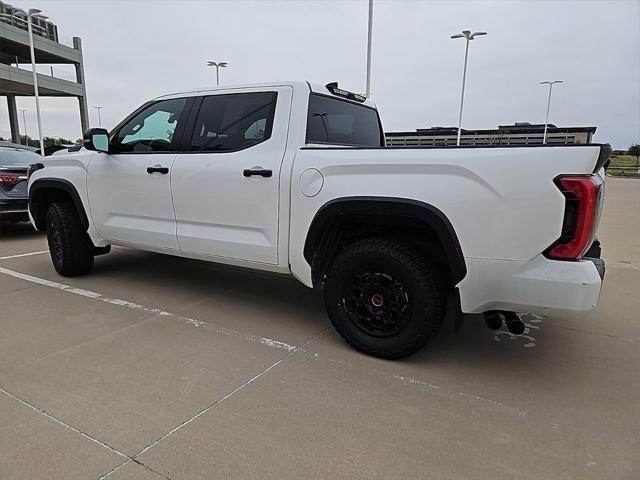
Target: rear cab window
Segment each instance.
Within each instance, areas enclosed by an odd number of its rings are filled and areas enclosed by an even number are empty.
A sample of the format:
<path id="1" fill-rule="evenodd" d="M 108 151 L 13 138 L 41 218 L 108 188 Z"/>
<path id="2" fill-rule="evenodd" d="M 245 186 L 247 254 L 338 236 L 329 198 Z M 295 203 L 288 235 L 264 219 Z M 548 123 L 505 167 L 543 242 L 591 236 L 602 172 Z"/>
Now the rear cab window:
<path id="1" fill-rule="evenodd" d="M 385 145 L 381 129 L 378 113 L 374 108 L 327 95 L 316 93 L 311 93 L 309 99 L 306 135 L 306 143 L 332 144 L 339 145 L 371 147 L 380 147 Z"/>
<path id="2" fill-rule="evenodd" d="M 268 140 L 271 136 L 277 99 L 277 92 L 257 92 L 253 93 L 222 94 L 205 97 L 197 117 L 189 147 L 189 151 L 204 152 L 228 152 L 237 151 L 249 148 Z"/>

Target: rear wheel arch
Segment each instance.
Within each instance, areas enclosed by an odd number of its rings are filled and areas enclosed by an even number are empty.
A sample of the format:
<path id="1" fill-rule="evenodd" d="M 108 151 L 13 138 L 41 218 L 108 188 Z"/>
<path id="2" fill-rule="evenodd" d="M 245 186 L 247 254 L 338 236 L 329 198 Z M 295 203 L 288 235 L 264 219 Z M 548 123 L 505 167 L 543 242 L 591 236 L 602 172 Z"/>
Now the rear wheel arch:
<path id="1" fill-rule="evenodd" d="M 89 227 L 89 221 L 83 203 L 77 190 L 71 182 L 63 179 L 49 179 L 45 178 L 34 181 L 29 190 L 29 210 L 34 221 L 35 227 L 39 230 L 44 230 L 46 227 L 46 213 L 50 205 L 55 202 L 66 201 L 70 201 L 74 206 L 78 213 L 82 227 L 86 232 Z"/>
<path id="2" fill-rule="evenodd" d="M 411 199 L 391 197 L 343 197 L 331 201 L 322 206 L 315 215 L 308 232 L 303 251 L 304 257 L 312 269 L 312 279 L 315 286 L 321 283 L 331 263 L 341 248 L 353 241 L 372 235 L 379 236 L 383 235 L 402 236 L 421 245 L 429 255 L 438 258 L 448 278 L 449 287 L 453 287 L 466 276 L 466 266 L 462 250 L 456 233 L 450 221 L 443 212 L 431 204 Z"/>

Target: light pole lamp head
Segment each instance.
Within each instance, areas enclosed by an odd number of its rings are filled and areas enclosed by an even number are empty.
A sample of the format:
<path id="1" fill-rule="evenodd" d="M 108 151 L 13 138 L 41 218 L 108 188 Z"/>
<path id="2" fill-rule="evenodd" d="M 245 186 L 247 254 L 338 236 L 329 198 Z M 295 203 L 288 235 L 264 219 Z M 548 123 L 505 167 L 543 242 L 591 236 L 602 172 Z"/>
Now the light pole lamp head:
<path id="1" fill-rule="evenodd" d="M 487 35 L 487 32 L 473 32 L 469 37 L 470 40 L 474 39 L 475 37 L 480 36 Z"/>
<path id="2" fill-rule="evenodd" d="M 541 86 L 542 84 L 553 85 L 559 83 L 564 83 L 564 81 L 562 80 L 556 80 L 552 81 L 544 81 L 540 82 Z"/>
<path id="3" fill-rule="evenodd" d="M 477 36 L 485 35 L 488 33 L 486 32 L 473 32 L 473 33 L 469 30 L 465 30 L 461 32 L 461 33 L 453 35 L 449 38 L 455 39 L 460 38 L 465 38 L 468 40 L 472 40 Z"/>
<path id="4" fill-rule="evenodd" d="M 209 66 L 220 67 L 222 68 L 227 66 L 229 64 L 226 62 L 218 62 L 208 61 L 207 64 Z"/>

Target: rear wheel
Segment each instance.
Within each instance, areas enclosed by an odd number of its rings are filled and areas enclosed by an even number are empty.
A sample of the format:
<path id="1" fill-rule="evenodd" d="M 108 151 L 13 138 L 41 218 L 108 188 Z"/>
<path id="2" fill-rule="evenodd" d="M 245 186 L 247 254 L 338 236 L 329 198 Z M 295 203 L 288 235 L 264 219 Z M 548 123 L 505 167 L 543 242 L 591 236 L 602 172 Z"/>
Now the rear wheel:
<path id="1" fill-rule="evenodd" d="M 327 273 L 324 293 L 326 307 L 332 324 L 345 341 L 362 352 L 379 357 L 393 359 L 405 357 L 419 351 L 437 331 L 443 322 L 445 311 L 445 293 L 440 276 L 434 265 L 418 250 L 407 242 L 391 239 L 372 238 L 359 241 L 345 248 L 336 258 Z"/>
<path id="2" fill-rule="evenodd" d="M 47 210 L 46 219 L 48 244 L 52 262 L 56 271 L 63 276 L 76 276 L 88 273 L 92 269 L 94 257 L 93 253 L 94 247 L 89 236 L 82 226 L 79 214 L 72 203 L 52 203 Z"/>

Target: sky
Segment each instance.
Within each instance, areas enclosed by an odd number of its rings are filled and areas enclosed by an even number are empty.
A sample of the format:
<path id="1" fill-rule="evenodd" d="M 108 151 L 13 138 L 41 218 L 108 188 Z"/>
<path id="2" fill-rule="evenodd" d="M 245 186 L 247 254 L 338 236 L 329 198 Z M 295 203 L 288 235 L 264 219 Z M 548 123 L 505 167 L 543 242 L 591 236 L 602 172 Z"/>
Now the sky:
<path id="1" fill-rule="evenodd" d="M 385 132 L 457 125 L 465 41 L 449 37 L 465 29 L 489 33 L 471 42 L 462 128 L 478 129 L 519 122 L 544 123 L 548 90 L 539 81 L 565 80 L 554 87 L 549 122 L 559 126 L 597 126 L 594 141 L 611 143 L 617 149 L 640 141 L 640 0 L 514 0 L 490 1 L 374 0 L 371 94 L 380 111 Z M 91 126 L 99 124 L 94 106 L 101 106 L 102 126 L 110 128 L 145 101 L 163 94 L 215 85 L 215 70 L 205 65 L 207 60 L 229 62 L 229 67 L 220 71 L 222 85 L 300 79 L 320 83 L 338 81 L 341 87 L 358 92 L 365 91 L 368 0 L 349 1 L 331 0 L 186 1 L 15 0 L 6 2 L 22 8 L 40 8 L 57 26 L 63 41 L 75 36 L 82 38 Z M 76 99 L 43 98 L 41 103 L 44 135 L 75 139 L 82 136 Z M 37 133 L 34 98 L 18 98 L 18 108 L 27 110 L 27 130 L 32 137 Z M 6 102 L 0 101 L 0 136 L 9 136 Z M 72 73 L 68 67 L 54 67 L 64 78 Z"/>

